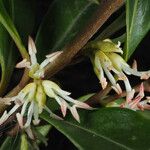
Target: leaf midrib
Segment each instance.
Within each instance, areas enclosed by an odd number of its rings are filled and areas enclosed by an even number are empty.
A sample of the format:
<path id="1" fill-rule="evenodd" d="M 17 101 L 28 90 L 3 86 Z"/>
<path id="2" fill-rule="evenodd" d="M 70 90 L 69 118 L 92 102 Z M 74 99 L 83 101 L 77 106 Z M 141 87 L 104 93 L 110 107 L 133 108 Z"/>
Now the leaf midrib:
<path id="1" fill-rule="evenodd" d="M 91 2 L 89 3 L 83 8 L 81 12 L 77 14 L 77 16 L 73 19 L 71 24 L 69 25 L 67 29 L 61 37 L 60 35 L 60 39 L 57 41 L 52 49 L 55 50 L 59 44 L 60 45 L 62 43 L 66 36 L 72 29 L 74 25 L 74 23 L 75 25 L 77 21 L 80 17 L 80 15 L 81 17 L 84 12 L 92 3 Z"/>
<path id="2" fill-rule="evenodd" d="M 65 123 L 71 126 L 73 126 L 80 129 L 85 131 L 93 135 L 94 134 L 99 137 L 114 144 L 115 144 L 120 147 L 128 150 L 133 150 L 133 149 L 124 145 L 117 142 L 112 139 L 105 136 L 101 134 L 97 134 L 96 132 L 89 130 L 86 128 L 84 128 L 82 127 L 69 122 L 65 121 Z M 61 130 L 64 134 L 65 134 L 65 132 Z"/>

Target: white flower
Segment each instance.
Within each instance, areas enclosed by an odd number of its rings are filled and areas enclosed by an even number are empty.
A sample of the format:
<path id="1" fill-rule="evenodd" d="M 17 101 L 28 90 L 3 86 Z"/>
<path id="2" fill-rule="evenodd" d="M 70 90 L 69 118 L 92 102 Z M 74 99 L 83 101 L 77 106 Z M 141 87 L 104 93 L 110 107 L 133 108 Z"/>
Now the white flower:
<path id="1" fill-rule="evenodd" d="M 112 84 L 112 88 L 119 94 L 123 93 L 122 92 L 122 90 L 119 84 L 117 83 L 118 79 L 123 81 L 125 85 L 125 87 L 127 94 L 127 101 L 129 101 L 133 98 L 134 94 L 134 90 L 133 90 L 127 77 L 125 74 L 130 75 L 132 75 L 140 77 L 142 79 L 148 79 L 150 76 L 150 71 L 145 71 L 141 72 L 137 70 L 136 64 L 134 61 L 134 68 L 131 68 L 125 61 L 118 53 L 124 54 L 120 47 L 120 41 L 116 46 L 111 40 L 107 39 L 97 43 L 90 43 L 89 48 L 90 46 L 95 49 L 94 62 L 93 61 L 94 66 L 94 70 L 96 74 L 99 79 L 103 89 L 107 86 L 107 81 L 104 74 L 104 72 L 111 83 Z"/>
<path id="2" fill-rule="evenodd" d="M 29 46 L 28 46 L 31 62 L 31 63 L 26 60 L 24 60 L 16 65 L 19 68 L 25 67 L 29 68 L 29 75 L 34 81 L 25 86 L 18 94 L 17 96 L 9 98 L 7 98 L 7 104 L 10 104 L 13 100 L 14 104 L 13 108 L 9 111 L 5 111 L 1 117 L 0 120 L 0 125 L 4 123 L 11 115 L 17 111 L 19 107 L 21 107 L 21 111 L 16 113 L 16 117 L 18 122 L 20 126 L 20 128 L 25 129 L 30 138 L 34 138 L 33 137 L 32 133 L 30 133 L 30 126 L 32 121 L 34 125 L 35 125 L 39 124 L 40 120 L 38 115 L 42 113 L 43 109 L 47 111 L 50 115 L 52 117 L 58 119 L 62 119 L 62 118 L 54 114 L 46 105 L 46 96 L 47 96 L 56 100 L 60 106 L 63 116 L 65 118 L 67 109 L 69 109 L 75 119 L 80 123 L 80 119 L 76 108 L 91 109 L 89 105 L 79 101 L 73 99 L 68 95 L 72 94 L 68 92 L 63 90 L 55 83 L 51 81 L 47 80 L 41 80 L 44 76 L 44 68 L 47 64 L 51 62 L 63 52 L 56 52 L 46 56 L 48 57 L 40 64 L 37 63 L 36 52 L 35 44 L 31 38 L 29 38 Z M 22 119 L 26 116 L 26 122 Z"/>

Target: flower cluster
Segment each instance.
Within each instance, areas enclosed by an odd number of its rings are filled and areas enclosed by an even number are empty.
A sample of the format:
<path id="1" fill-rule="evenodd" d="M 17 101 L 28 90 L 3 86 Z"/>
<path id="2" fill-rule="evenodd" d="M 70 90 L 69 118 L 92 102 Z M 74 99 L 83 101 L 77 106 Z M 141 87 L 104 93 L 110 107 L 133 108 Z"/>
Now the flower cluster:
<path id="1" fill-rule="evenodd" d="M 119 54 L 123 54 L 123 52 L 121 48 L 120 47 L 121 43 L 119 41 L 118 44 L 113 43 L 110 39 L 106 39 L 102 41 L 94 41 L 88 44 L 86 48 L 92 48 L 94 52 L 94 59 L 93 57 L 91 58 L 94 68 L 94 70 L 97 76 L 100 81 L 102 88 L 105 89 L 107 85 L 107 81 L 105 75 L 104 76 L 104 72 L 111 83 L 112 84 L 112 88 L 119 94 L 123 93 L 122 92 L 122 90 L 120 86 L 117 82 L 118 80 L 122 80 L 124 82 L 126 91 L 127 93 L 126 101 L 129 102 L 133 97 L 135 92 L 134 91 L 131 86 L 129 81 L 126 75 L 132 75 L 140 77 L 142 79 L 148 79 L 150 76 L 150 71 L 138 71 L 136 66 L 137 66 L 135 61 L 134 66 L 132 69 L 126 62 Z"/>
<path id="2" fill-rule="evenodd" d="M 140 86 L 139 92 L 135 98 L 134 99 L 134 95 L 133 93 L 133 97 L 129 100 L 123 103 L 122 103 L 120 107 L 122 108 L 126 108 L 134 110 L 142 110 L 142 111 L 146 109 L 150 110 L 148 109 L 150 109 L 150 104 L 149 106 L 150 101 L 150 97 L 146 97 L 148 98 L 146 100 L 142 100 L 144 97 L 144 89 L 143 82 Z M 134 89 L 133 91 L 135 92 Z"/>
<path id="3" fill-rule="evenodd" d="M 34 43 L 32 39 L 30 37 L 29 40 L 29 44 L 28 46 L 30 57 L 31 62 L 29 62 L 25 59 L 16 65 L 17 69 L 18 68 L 26 67 L 29 68 L 29 75 L 33 80 L 33 82 L 27 85 L 19 92 L 17 96 L 9 98 L 7 98 L 8 103 L 9 105 L 11 101 L 13 101 L 15 105 L 13 107 L 9 112 L 5 111 L 1 117 L 0 120 L 0 125 L 4 123 L 13 113 L 17 111 L 17 110 L 21 105 L 21 111 L 16 114 L 16 117 L 21 128 L 26 129 L 26 130 L 31 138 L 33 136 L 31 135 L 30 134 L 30 125 L 33 119 L 33 124 L 37 125 L 40 121 L 39 116 L 40 113 L 42 113 L 43 109 L 47 111 L 50 115 L 50 116 L 58 119 L 62 119 L 61 118 L 53 113 L 46 105 L 46 96 L 55 99 L 60 106 L 62 111 L 63 117 L 65 117 L 67 109 L 69 109 L 75 119 L 80 123 L 80 119 L 76 108 L 91 109 L 89 105 L 79 101 L 73 99 L 68 95 L 72 94 L 68 92 L 61 89 L 57 84 L 52 81 L 48 80 L 43 80 L 44 74 L 44 67 L 49 63 L 53 61 L 56 57 L 62 53 L 62 52 L 59 51 L 47 56 L 47 58 L 40 64 L 38 64 L 36 56 L 36 48 Z M 24 116 L 27 116 L 26 122 L 25 123 Z"/>

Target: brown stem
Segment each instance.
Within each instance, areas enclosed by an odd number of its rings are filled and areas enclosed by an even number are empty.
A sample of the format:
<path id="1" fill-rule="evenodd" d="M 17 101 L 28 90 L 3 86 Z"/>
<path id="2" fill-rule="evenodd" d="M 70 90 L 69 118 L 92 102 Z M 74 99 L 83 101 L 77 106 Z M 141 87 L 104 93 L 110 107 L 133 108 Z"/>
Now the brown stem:
<path id="1" fill-rule="evenodd" d="M 29 82 L 30 77 L 28 75 L 28 69 L 25 69 L 24 73 L 21 80 L 17 86 L 4 97 L 11 97 L 17 95 L 20 90 Z"/>
<path id="2" fill-rule="evenodd" d="M 81 49 L 88 41 L 98 30 L 106 21 L 114 12 L 124 4 L 124 0 L 101 0 L 100 6 L 90 21 L 81 33 L 76 36 L 77 37 L 62 50 L 64 51 L 54 62 L 47 65 L 45 72 L 46 76 L 46 78 L 49 78 L 65 67 L 66 65 L 70 63 L 73 58 Z"/>
<path id="3" fill-rule="evenodd" d="M 86 102 L 88 104 L 92 106 L 97 105 L 98 104 L 100 99 L 102 99 L 109 93 L 111 89 L 111 85 L 110 84 L 108 85 L 107 86 L 104 90 L 102 90 L 89 98 Z"/>

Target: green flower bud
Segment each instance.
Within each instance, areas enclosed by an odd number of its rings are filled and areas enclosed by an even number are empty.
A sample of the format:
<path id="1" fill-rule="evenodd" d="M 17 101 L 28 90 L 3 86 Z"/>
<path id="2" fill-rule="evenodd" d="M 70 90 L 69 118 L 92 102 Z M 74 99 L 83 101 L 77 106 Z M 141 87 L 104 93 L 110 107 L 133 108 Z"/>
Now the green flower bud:
<path id="1" fill-rule="evenodd" d="M 44 80 L 43 82 L 42 80 L 42 84 L 44 88 L 44 90 L 46 94 L 47 95 L 52 98 L 55 98 L 55 94 L 56 95 L 53 90 L 60 90 L 60 88 L 57 84 L 53 82 L 48 80 Z"/>
<path id="2" fill-rule="evenodd" d="M 40 114 L 41 113 L 45 105 L 46 101 L 46 94 L 45 94 L 43 86 L 40 84 L 37 86 L 36 96 L 36 100 L 38 104 L 39 110 Z"/>
<path id="3" fill-rule="evenodd" d="M 27 95 L 28 98 L 31 102 L 34 98 L 35 94 L 37 85 L 35 84 L 37 83 L 30 83 L 24 87 L 21 92 L 26 95 Z"/>
<path id="4" fill-rule="evenodd" d="M 120 47 L 120 42 L 118 42 L 118 44 L 113 43 L 110 39 L 106 39 L 102 41 L 93 41 L 88 44 L 85 48 L 88 49 L 92 49 L 105 52 L 110 53 L 110 52 L 114 52 L 121 53 L 122 55 L 123 52 L 121 48 Z"/>
<path id="5" fill-rule="evenodd" d="M 123 65 L 127 67 L 129 67 L 129 66 L 121 56 L 115 53 L 111 53 L 107 54 L 107 55 L 111 61 L 113 65 L 115 68 L 116 69 L 120 72 L 121 70 L 122 72 L 122 69 Z"/>

